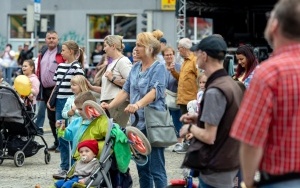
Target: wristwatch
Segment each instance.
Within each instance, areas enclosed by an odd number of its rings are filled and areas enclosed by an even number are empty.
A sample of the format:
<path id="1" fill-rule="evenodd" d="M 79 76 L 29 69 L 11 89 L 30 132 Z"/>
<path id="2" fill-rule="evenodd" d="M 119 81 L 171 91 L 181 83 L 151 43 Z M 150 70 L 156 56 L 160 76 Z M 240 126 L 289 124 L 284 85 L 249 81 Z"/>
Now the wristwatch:
<path id="1" fill-rule="evenodd" d="M 114 76 L 111 81 L 113 84 L 116 78 L 115 76 Z"/>

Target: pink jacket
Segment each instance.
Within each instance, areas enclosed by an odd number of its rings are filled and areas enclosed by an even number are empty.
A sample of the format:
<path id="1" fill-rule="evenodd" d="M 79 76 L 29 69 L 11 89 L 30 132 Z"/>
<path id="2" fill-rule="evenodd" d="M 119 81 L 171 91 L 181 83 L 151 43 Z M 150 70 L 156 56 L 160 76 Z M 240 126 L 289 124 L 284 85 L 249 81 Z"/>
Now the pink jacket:
<path id="1" fill-rule="evenodd" d="M 29 76 L 29 78 L 31 82 L 32 88 L 32 93 L 34 97 L 33 98 L 33 104 L 36 104 L 36 96 L 38 95 L 40 86 L 40 82 L 38 78 L 35 74 L 33 74 Z"/>

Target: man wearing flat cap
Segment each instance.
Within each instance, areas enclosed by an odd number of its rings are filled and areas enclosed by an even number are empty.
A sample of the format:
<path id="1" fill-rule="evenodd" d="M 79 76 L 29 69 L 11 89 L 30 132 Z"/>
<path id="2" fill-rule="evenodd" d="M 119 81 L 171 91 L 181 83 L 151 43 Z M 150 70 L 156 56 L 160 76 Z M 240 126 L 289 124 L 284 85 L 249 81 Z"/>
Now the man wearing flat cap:
<path id="1" fill-rule="evenodd" d="M 197 52 L 197 60 L 198 68 L 203 69 L 208 78 L 205 91 L 201 102 L 198 115 L 184 115 L 180 118 L 185 124 L 180 131 L 180 135 L 184 136 L 190 132 L 193 136 L 182 166 L 200 170 L 199 182 L 202 187 L 215 187 L 230 188 L 234 187 L 234 179 L 238 172 L 239 166 L 239 161 L 238 152 L 239 146 L 237 141 L 228 136 L 243 95 L 243 92 L 240 86 L 229 76 L 223 67 L 223 61 L 225 57 L 227 46 L 224 40 L 220 36 L 213 35 L 205 38 L 199 43 L 192 47 L 191 50 Z"/>

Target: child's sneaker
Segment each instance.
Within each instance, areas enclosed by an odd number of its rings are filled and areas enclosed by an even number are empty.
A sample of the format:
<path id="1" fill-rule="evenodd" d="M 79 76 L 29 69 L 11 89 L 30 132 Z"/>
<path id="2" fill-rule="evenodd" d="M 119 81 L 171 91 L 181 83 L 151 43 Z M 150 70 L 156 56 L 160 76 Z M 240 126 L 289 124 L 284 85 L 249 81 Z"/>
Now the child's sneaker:
<path id="1" fill-rule="evenodd" d="M 67 174 L 67 171 L 65 170 L 59 170 L 57 174 L 53 174 L 53 178 L 56 179 L 65 179 Z"/>
<path id="2" fill-rule="evenodd" d="M 177 150 L 181 150 L 183 146 L 182 145 L 184 144 L 180 143 L 176 143 L 172 151 L 172 152 L 176 152 Z"/>
<path id="3" fill-rule="evenodd" d="M 189 146 L 189 143 L 187 142 L 183 142 L 182 144 L 182 148 L 178 150 L 176 150 L 176 153 L 181 154 L 185 154 L 186 153 Z"/>

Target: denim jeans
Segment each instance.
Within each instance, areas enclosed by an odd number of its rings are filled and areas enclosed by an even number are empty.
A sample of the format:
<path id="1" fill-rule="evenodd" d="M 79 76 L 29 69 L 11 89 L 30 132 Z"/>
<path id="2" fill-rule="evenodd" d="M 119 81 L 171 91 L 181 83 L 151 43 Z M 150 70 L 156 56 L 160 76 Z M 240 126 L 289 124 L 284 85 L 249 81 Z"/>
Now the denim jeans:
<path id="1" fill-rule="evenodd" d="M 75 176 L 70 179 L 66 181 L 63 179 L 64 180 L 59 180 L 56 182 L 55 183 L 55 187 L 58 188 L 63 188 L 61 187 L 66 188 L 72 188 L 72 185 L 77 182 L 78 182 L 79 178 L 76 176 Z"/>
<path id="2" fill-rule="evenodd" d="M 260 188 L 299 188 L 300 186 L 300 179 L 294 179 L 296 180 L 291 180 L 278 183 L 271 184 L 263 186 L 260 186 Z"/>
<path id="3" fill-rule="evenodd" d="M 11 80 L 12 76 L 12 72 L 13 68 L 9 67 L 5 67 L 7 68 L 2 68 L 3 76 L 4 80 L 11 85 L 12 85 L 12 78 Z"/>
<path id="4" fill-rule="evenodd" d="M 36 124 L 39 128 L 43 128 L 44 123 L 45 119 L 45 112 L 47 107 L 45 101 L 37 101 L 38 110 L 37 113 L 36 120 Z"/>
<path id="5" fill-rule="evenodd" d="M 61 162 L 60 166 L 62 170 L 68 170 L 71 164 L 70 163 L 70 155 L 71 151 L 69 147 L 70 143 L 62 138 L 59 138 L 59 145 L 58 147 L 60 151 Z M 56 105 L 55 110 L 56 116 L 56 120 L 63 119 L 62 115 L 62 111 L 67 100 L 67 98 L 63 99 L 56 99 Z M 67 122 L 66 125 L 67 127 Z"/>
<path id="6" fill-rule="evenodd" d="M 177 110 L 169 110 L 170 114 L 172 117 L 173 123 L 176 129 L 176 133 L 178 139 L 179 137 L 179 132 L 182 126 L 182 122 L 179 120 L 181 116 L 181 110 L 179 109 Z"/>
<path id="7" fill-rule="evenodd" d="M 167 186 L 167 176 L 166 174 L 165 165 L 164 148 L 153 147 L 151 152 L 148 156 L 148 162 L 143 166 L 138 166 L 137 164 L 137 168 L 139 177 L 140 188 L 153 188 L 155 183 L 155 188 L 163 188 Z"/>

